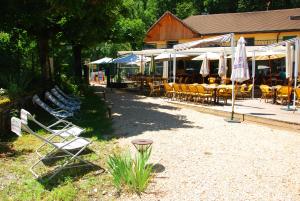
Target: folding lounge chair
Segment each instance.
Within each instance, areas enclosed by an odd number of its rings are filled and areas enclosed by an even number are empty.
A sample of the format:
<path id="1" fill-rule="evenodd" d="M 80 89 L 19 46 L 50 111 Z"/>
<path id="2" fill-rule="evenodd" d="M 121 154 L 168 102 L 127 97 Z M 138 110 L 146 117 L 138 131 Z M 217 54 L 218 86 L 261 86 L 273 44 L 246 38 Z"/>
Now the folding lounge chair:
<path id="1" fill-rule="evenodd" d="M 45 94 L 45 99 L 49 100 L 51 102 L 59 108 L 64 110 L 72 112 L 76 112 L 78 109 L 78 107 L 66 105 L 61 102 L 55 98 L 52 94 L 47 91 Z"/>
<path id="2" fill-rule="evenodd" d="M 79 98 L 72 95 L 69 95 L 64 92 L 56 85 L 53 87 L 61 94 L 70 101 L 79 103 L 80 105 L 80 99 Z"/>
<path id="3" fill-rule="evenodd" d="M 70 122 L 63 119 L 61 119 L 52 124 L 48 126 L 47 126 L 35 119 L 33 115 L 32 115 L 27 111 L 25 109 L 21 109 L 20 116 L 23 124 L 28 125 L 28 120 L 32 121 L 50 133 L 54 134 L 58 134 L 63 137 L 74 136 L 78 136 L 86 130 Z"/>
<path id="4" fill-rule="evenodd" d="M 93 166 L 98 167 L 92 163 L 81 158 L 79 154 L 87 148 L 92 142 L 84 138 L 76 137 L 71 140 L 57 143 L 49 141 L 48 139 L 38 134 L 30 129 L 27 125 L 23 124 L 19 118 L 13 117 L 11 119 L 11 131 L 18 135 L 18 136 L 22 136 L 21 129 L 33 135 L 38 138 L 42 141 L 53 147 L 52 151 L 49 151 L 44 155 L 39 158 L 36 163 L 33 164 L 29 169 L 36 178 L 38 178 L 41 176 L 35 171 L 35 167 L 44 161 L 51 159 L 64 157 L 65 159 L 64 163 L 55 168 L 52 173 L 48 179 L 51 179 L 61 171 L 68 168 L 74 168 L 82 166 Z M 53 154 L 58 151 L 64 153 L 64 155 L 57 156 Z M 77 160 L 83 163 L 81 164 L 75 164 L 76 159 Z"/>
<path id="5" fill-rule="evenodd" d="M 52 90 L 51 88 L 51 93 L 60 101 L 64 104 L 71 107 L 75 107 L 76 109 L 80 109 L 80 103 L 76 102 L 73 102 L 67 99 L 62 95 L 54 88 Z"/>
<path id="6" fill-rule="evenodd" d="M 71 117 L 72 117 L 75 115 L 71 112 L 59 109 L 54 109 L 50 107 L 45 103 L 36 95 L 34 95 L 32 101 L 33 99 L 33 103 L 38 105 L 43 109 L 53 116 L 58 119 L 63 119 Z"/>
<path id="7" fill-rule="evenodd" d="M 23 124 L 28 126 L 28 120 L 32 121 L 33 122 L 43 129 L 52 134 L 47 139 L 52 141 L 57 138 L 55 137 L 59 137 L 61 138 L 60 142 L 62 142 L 68 139 L 79 136 L 79 135 L 85 131 L 86 130 L 82 128 L 75 125 L 70 122 L 64 120 L 60 120 L 53 124 L 49 126 L 46 126 L 40 122 L 35 119 L 29 112 L 24 109 L 21 109 L 21 115 L 20 113 L 22 125 Z M 47 143 L 43 143 L 36 151 L 36 152 L 41 158 L 41 153 L 39 152 L 46 144 Z M 54 128 L 60 125 L 64 126 L 63 127 L 59 129 Z"/>

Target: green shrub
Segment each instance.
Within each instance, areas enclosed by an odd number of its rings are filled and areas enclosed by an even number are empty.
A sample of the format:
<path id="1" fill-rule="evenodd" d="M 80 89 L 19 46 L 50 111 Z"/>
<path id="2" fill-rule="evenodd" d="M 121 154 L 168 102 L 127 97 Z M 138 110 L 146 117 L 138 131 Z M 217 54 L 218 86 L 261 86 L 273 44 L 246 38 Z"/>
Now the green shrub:
<path id="1" fill-rule="evenodd" d="M 0 83 L 4 85 L 6 89 L 6 92 L 10 99 L 14 100 L 22 96 L 25 92 L 29 85 L 32 80 L 32 75 L 30 75 L 30 73 L 26 71 L 25 71 L 18 75 L 0 74 Z"/>
<path id="2" fill-rule="evenodd" d="M 138 153 L 134 159 L 132 159 L 129 153 L 124 154 L 115 154 L 109 157 L 108 161 L 109 171 L 113 177 L 113 182 L 116 188 L 119 190 L 124 186 L 128 187 L 131 190 L 139 194 L 144 191 L 147 187 L 150 180 L 152 170 L 153 166 L 147 163 L 148 160 L 151 154 L 151 149 L 149 149 L 142 153 Z"/>

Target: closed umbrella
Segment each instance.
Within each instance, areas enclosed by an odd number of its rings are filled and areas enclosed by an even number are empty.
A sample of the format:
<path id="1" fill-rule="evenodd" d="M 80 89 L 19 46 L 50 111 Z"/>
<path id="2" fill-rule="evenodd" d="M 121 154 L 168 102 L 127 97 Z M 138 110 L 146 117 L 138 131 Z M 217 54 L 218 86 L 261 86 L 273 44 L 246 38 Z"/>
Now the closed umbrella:
<path id="1" fill-rule="evenodd" d="M 227 69 L 225 60 L 224 55 L 224 53 L 222 52 L 219 58 L 218 73 L 219 76 L 222 77 L 226 75 L 226 71 Z"/>
<path id="2" fill-rule="evenodd" d="M 234 90 L 235 92 L 234 82 L 242 82 L 249 79 L 250 78 L 248 66 L 246 51 L 245 42 L 246 44 L 244 37 L 240 37 L 237 44 L 237 50 L 235 54 L 234 61 L 234 63 L 231 75 L 232 85 L 233 85 L 232 90 L 232 111 L 231 120 L 229 121 L 236 122 L 234 119 L 234 109 L 235 97 Z"/>
<path id="3" fill-rule="evenodd" d="M 289 43 L 287 41 L 286 46 L 286 79 L 287 77 L 290 81 L 292 79 L 292 75 L 293 61 L 293 46 Z"/>
<path id="4" fill-rule="evenodd" d="M 291 84 L 290 82 L 292 78 L 293 64 L 293 60 L 294 54 L 293 54 L 294 52 L 293 47 L 290 43 L 286 42 L 286 77 L 288 80 L 288 94 L 290 94 L 290 84 Z M 293 110 L 290 107 L 289 103 L 290 101 L 290 96 L 288 96 L 288 103 L 287 108 L 283 108 L 281 109 L 288 110 Z"/>
<path id="5" fill-rule="evenodd" d="M 156 65 L 153 54 L 151 57 L 150 68 L 150 73 L 152 73 L 154 75 L 156 71 Z"/>
<path id="6" fill-rule="evenodd" d="M 202 77 L 207 77 L 205 76 L 209 75 L 209 67 L 208 63 L 209 61 L 207 57 L 208 56 L 205 56 L 202 62 L 201 68 L 200 71 L 200 75 L 201 73 Z"/>
<path id="7" fill-rule="evenodd" d="M 244 37 L 242 37 L 238 40 L 237 49 L 237 50 L 235 54 L 234 66 L 232 70 L 231 79 L 232 81 L 237 82 L 242 82 L 246 80 L 250 79 L 249 71 L 248 66 L 246 50 L 245 43 L 246 43 Z"/>

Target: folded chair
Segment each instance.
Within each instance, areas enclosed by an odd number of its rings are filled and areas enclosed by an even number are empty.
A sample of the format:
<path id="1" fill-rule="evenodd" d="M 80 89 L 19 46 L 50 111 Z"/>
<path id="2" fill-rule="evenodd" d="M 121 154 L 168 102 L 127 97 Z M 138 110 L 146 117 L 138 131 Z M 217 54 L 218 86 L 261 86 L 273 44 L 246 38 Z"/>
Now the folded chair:
<path id="1" fill-rule="evenodd" d="M 80 99 L 79 98 L 72 95 L 67 94 L 60 89 L 56 84 L 54 87 L 54 88 L 67 99 L 70 101 L 80 104 Z"/>
<path id="2" fill-rule="evenodd" d="M 85 129 L 84 129 L 64 120 L 60 120 L 53 124 L 49 126 L 46 126 L 40 122 L 35 119 L 29 112 L 24 109 L 21 109 L 21 115 L 20 113 L 22 125 L 23 124 L 28 126 L 28 120 L 32 121 L 33 122 L 37 125 L 51 134 L 47 139 L 51 141 L 57 140 L 56 136 L 57 137 L 59 138 L 59 142 L 62 142 L 68 139 L 79 136 L 79 135 L 85 131 Z M 40 151 L 46 144 L 47 143 L 43 143 L 36 151 L 36 152 L 41 158 L 41 154 Z M 58 126 L 62 126 L 61 128 L 57 129 Z"/>
<path id="3" fill-rule="evenodd" d="M 76 109 L 80 109 L 80 103 L 78 102 L 74 102 L 66 98 L 62 95 L 54 88 L 52 90 L 51 88 L 51 93 L 60 101 L 64 104 L 71 107 L 75 107 Z"/>
<path id="4" fill-rule="evenodd" d="M 52 142 L 43 136 L 38 134 L 30 129 L 27 125 L 23 124 L 19 118 L 13 117 L 11 119 L 11 131 L 18 135 L 18 136 L 22 136 L 22 128 L 26 132 L 33 135 L 39 139 L 53 148 L 45 154 L 40 157 L 29 169 L 36 178 L 38 178 L 41 176 L 35 171 L 35 167 L 41 163 L 47 160 L 58 158 L 65 158 L 65 161 L 60 165 L 54 169 L 50 175 L 49 180 L 51 179 L 61 171 L 68 168 L 74 168 L 82 166 L 93 166 L 98 167 L 92 163 L 81 158 L 79 155 L 81 153 L 91 144 L 91 141 L 83 138 L 77 137 L 67 141 L 61 142 Z M 53 154 L 60 152 L 64 154 L 59 156 Z M 74 164 L 77 160 L 83 163 L 81 164 Z"/>
<path id="5" fill-rule="evenodd" d="M 67 118 L 72 117 L 74 116 L 73 112 L 71 112 L 64 110 L 58 109 L 54 109 L 50 107 L 45 103 L 36 95 L 34 95 L 32 100 L 34 104 L 36 104 L 40 106 L 40 107 L 46 111 L 51 115 L 58 119 L 63 119 Z"/>
<path id="6" fill-rule="evenodd" d="M 36 119 L 33 115 L 24 109 L 21 109 L 20 115 L 22 123 L 26 125 L 28 125 L 28 120 L 32 121 L 40 127 L 52 134 L 58 134 L 62 137 L 64 138 L 70 136 L 74 136 L 76 137 L 83 133 L 86 130 L 70 122 L 63 119 L 61 119 L 50 125 L 49 126 L 45 125 L 37 120 Z"/>
<path id="7" fill-rule="evenodd" d="M 64 110 L 72 112 L 76 112 L 78 109 L 79 111 L 78 107 L 67 105 L 64 104 L 55 98 L 52 94 L 47 91 L 45 94 L 45 99 L 47 99 L 48 100 L 59 108 Z"/>

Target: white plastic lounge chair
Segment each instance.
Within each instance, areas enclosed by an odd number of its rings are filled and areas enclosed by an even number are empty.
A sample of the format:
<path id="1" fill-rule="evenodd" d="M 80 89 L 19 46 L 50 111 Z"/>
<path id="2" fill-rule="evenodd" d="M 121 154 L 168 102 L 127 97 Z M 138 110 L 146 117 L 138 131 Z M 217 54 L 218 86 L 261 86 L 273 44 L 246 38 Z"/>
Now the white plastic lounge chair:
<path id="1" fill-rule="evenodd" d="M 74 96 L 75 95 L 71 95 L 67 94 L 60 89 L 56 84 L 54 87 L 60 94 L 61 94 L 66 98 L 71 101 L 80 103 L 80 99 L 79 98 Z"/>
<path id="2" fill-rule="evenodd" d="M 20 115 L 22 124 L 27 125 L 28 125 L 28 120 L 32 121 L 40 127 L 48 132 L 52 135 L 47 138 L 48 140 L 52 141 L 56 140 L 56 136 L 62 138 L 58 141 L 61 142 L 74 137 L 78 137 L 79 135 L 85 131 L 86 130 L 82 128 L 75 125 L 70 122 L 64 120 L 60 120 L 53 124 L 49 126 L 46 126 L 40 122 L 35 119 L 29 112 L 24 109 L 21 109 Z M 36 152 L 41 158 L 41 154 L 40 151 L 46 144 L 47 143 L 43 143 L 36 151 Z M 54 128 L 60 125 L 64 126 L 63 127 L 59 129 Z"/>
<path id="3" fill-rule="evenodd" d="M 58 119 L 63 119 L 71 117 L 75 116 L 74 115 L 73 113 L 65 110 L 58 109 L 54 109 L 50 107 L 45 103 L 36 95 L 34 95 L 32 101 L 33 99 L 33 103 L 38 105 L 43 109 L 53 116 Z"/>
<path id="4" fill-rule="evenodd" d="M 22 123 L 26 125 L 28 125 L 28 120 L 32 121 L 39 126 L 47 131 L 52 134 L 58 134 L 63 137 L 74 136 L 78 136 L 86 130 L 70 122 L 63 119 L 61 119 L 54 123 L 48 126 L 47 126 L 43 124 L 37 120 L 35 118 L 33 115 L 24 109 L 21 109 L 20 115 Z"/>
<path id="5" fill-rule="evenodd" d="M 68 99 L 67 99 L 62 95 L 54 88 L 52 90 L 51 88 L 51 93 L 60 101 L 64 104 L 71 107 L 74 107 L 79 110 L 80 108 L 80 103 L 71 101 Z"/>
<path id="6" fill-rule="evenodd" d="M 55 143 L 40 135 L 33 131 L 26 125 L 22 124 L 20 119 L 12 116 L 11 121 L 11 131 L 18 135 L 18 136 L 22 136 L 22 129 L 27 132 L 33 135 L 48 145 L 54 148 L 50 151 L 46 152 L 46 154 L 42 156 L 29 169 L 36 178 L 38 178 L 41 176 L 35 171 L 35 167 L 44 161 L 51 159 L 64 157 L 65 159 L 64 163 L 55 168 L 53 172 L 50 175 L 49 180 L 51 179 L 61 171 L 67 168 L 74 168 L 82 166 L 97 166 L 92 163 L 81 158 L 79 154 L 87 148 L 92 142 L 84 138 L 76 137 L 71 140 L 62 142 Z M 53 154 L 59 151 L 65 154 L 63 155 L 57 156 Z M 83 163 L 81 164 L 74 164 L 77 160 Z"/>
<path id="7" fill-rule="evenodd" d="M 59 108 L 64 110 L 72 112 L 76 112 L 78 109 L 78 107 L 66 105 L 61 102 L 55 98 L 52 94 L 47 91 L 45 94 L 45 99 L 47 99 L 48 100 Z"/>

